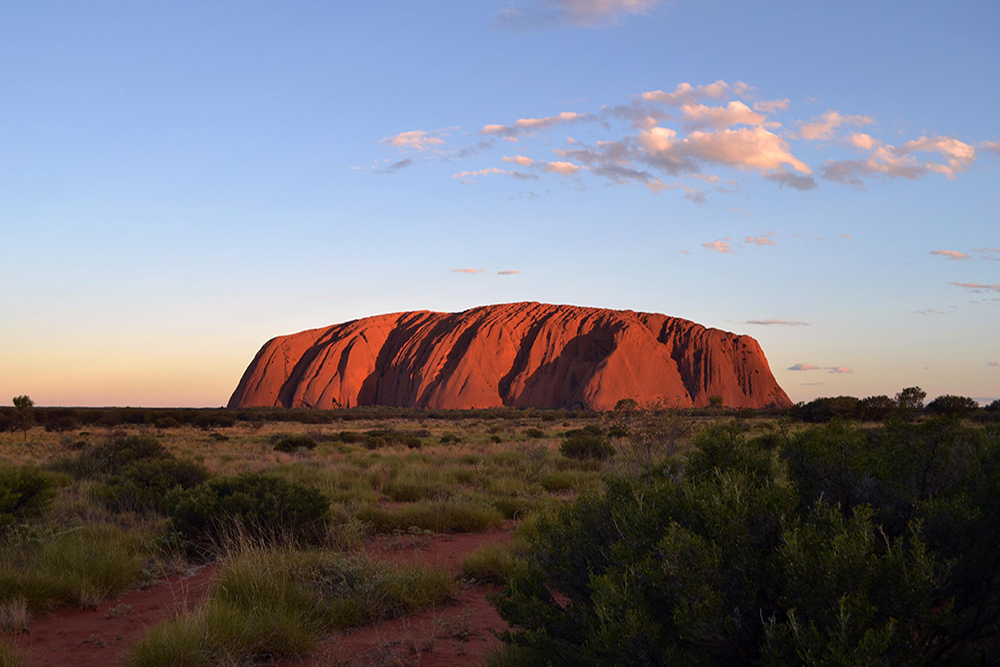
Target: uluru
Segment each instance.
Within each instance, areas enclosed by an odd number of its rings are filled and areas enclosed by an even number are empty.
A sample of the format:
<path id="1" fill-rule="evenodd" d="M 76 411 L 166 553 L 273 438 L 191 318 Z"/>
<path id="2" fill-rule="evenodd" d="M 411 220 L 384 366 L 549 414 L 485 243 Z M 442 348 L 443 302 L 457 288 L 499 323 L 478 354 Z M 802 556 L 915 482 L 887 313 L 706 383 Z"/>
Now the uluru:
<path id="1" fill-rule="evenodd" d="M 662 314 L 524 302 L 483 306 L 456 313 L 416 311 L 380 315 L 278 337 L 265 343 L 244 373 L 228 404 L 230 408 L 269 407 L 328 409 L 375 405 L 437 409 L 466 409 L 498 407 L 612 409 L 621 398 L 633 398 L 641 404 L 659 401 L 678 407 L 707 407 L 712 396 L 720 396 L 726 408 L 788 407 L 793 404 L 774 378 L 757 340 Z"/>

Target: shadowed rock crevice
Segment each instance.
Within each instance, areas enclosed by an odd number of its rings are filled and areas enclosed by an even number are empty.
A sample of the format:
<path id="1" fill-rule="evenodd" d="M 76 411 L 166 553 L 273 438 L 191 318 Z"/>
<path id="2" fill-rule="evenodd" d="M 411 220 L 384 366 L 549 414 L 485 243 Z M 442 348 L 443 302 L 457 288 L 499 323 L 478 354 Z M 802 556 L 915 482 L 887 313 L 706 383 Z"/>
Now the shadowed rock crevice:
<path id="1" fill-rule="evenodd" d="M 774 379 L 758 343 L 753 339 L 660 314 L 532 303 L 515 303 L 480 307 L 458 313 L 411 312 L 382 315 L 276 338 L 265 344 L 245 372 L 229 403 L 230 407 L 276 406 L 326 409 L 364 405 L 459 409 L 511 406 L 518 407 L 611 409 L 621 398 L 632 398 L 642 403 L 660 401 L 680 407 L 708 406 L 710 396 L 722 396 L 724 405 L 731 407 L 790 407 L 790 400 Z"/>

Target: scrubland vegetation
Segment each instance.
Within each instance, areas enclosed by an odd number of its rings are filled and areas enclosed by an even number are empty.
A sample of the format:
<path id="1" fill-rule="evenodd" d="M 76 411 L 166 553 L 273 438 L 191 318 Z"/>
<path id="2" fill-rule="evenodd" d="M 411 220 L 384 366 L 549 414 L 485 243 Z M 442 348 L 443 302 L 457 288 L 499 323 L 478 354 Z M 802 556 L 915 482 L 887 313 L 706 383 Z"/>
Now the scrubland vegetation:
<path id="1" fill-rule="evenodd" d="M 460 412 L 362 409 L 342 411 L 42 410 L 21 402 L 0 439 L 0 665 L 20 664 L 4 640 L 58 606 L 91 606 L 164 576 L 210 562 L 218 568 L 206 602 L 155 627 L 127 657 L 131 666 L 252 664 L 306 655 L 322 636 L 448 602 L 457 585 L 495 585 L 494 604 L 510 627 L 490 665 L 667 664 L 952 665 L 997 664 L 1000 653 L 1000 406 L 970 411 L 968 401 L 939 399 L 926 407 L 916 387 L 892 399 L 823 399 L 780 414 L 710 408 L 696 411 L 648 410 L 624 400 L 615 412 L 494 410 Z M 444 571 L 387 564 L 365 554 L 372 538 L 404 541 L 432 533 L 514 530 L 511 542 L 486 545 L 464 559 L 461 584 Z"/>

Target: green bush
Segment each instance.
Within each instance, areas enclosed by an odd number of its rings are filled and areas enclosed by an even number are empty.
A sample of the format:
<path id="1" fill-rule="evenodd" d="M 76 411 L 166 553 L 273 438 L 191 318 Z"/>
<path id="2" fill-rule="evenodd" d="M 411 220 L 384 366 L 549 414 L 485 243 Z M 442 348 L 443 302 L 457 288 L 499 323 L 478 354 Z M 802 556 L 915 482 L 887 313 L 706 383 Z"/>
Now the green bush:
<path id="1" fill-rule="evenodd" d="M 299 449 L 312 450 L 317 446 L 316 440 L 307 435 L 299 434 L 294 435 L 285 435 L 278 437 L 273 447 L 275 451 L 290 453 L 298 451 Z"/>
<path id="2" fill-rule="evenodd" d="M 560 446 L 560 451 L 564 457 L 580 460 L 606 460 L 614 454 L 614 450 L 610 442 L 605 436 L 586 429 L 567 431 L 566 438 Z"/>
<path id="3" fill-rule="evenodd" d="M 141 460 L 161 460 L 172 459 L 173 455 L 154 437 L 148 436 L 114 434 L 106 441 L 93 447 L 84 449 L 76 457 L 59 459 L 48 464 L 49 468 L 70 474 L 79 479 L 91 479 L 110 474 L 120 474 L 128 465 Z"/>
<path id="4" fill-rule="evenodd" d="M 212 480 L 183 494 L 172 509 L 171 520 L 173 527 L 183 539 L 201 546 L 239 536 L 270 543 L 284 541 L 318 543 L 324 538 L 326 531 L 326 516 L 331 504 L 319 491 L 294 482 L 258 473 L 246 473 L 238 476 Z"/>
<path id="5" fill-rule="evenodd" d="M 979 409 L 979 405 L 976 400 L 968 397 L 951 395 L 946 394 L 938 396 L 925 407 L 929 412 L 940 415 L 948 415 L 961 417 L 974 413 Z"/>
<path id="6" fill-rule="evenodd" d="M 406 531 L 413 528 L 438 532 L 450 532 L 469 533 L 482 532 L 498 528 L 504 524 L 504 516 L 496 509 L 482 503 L 452 500 L 453 501 L 419 502 L 390 510 L 375 506 L 363 506 L 359 508 L 356 515 L 358 519 L 370 523 L 377 533 L 391 533 L 397 531 Z"/>
<path id="7" fill-rule="evenodd" d="M 48 507 L 55 496 L 59 480 L 56 475 L 30 466 L 17 467 L 3 466 L 0 470 L 0 532 L 6 527 L 30 517 L 42 514 Z"/>
<path id="8" fill-rule="evenodd" d="M 839 422 L 790 434 L 772 450 L 760 447 L 733 428 L 713 428 L 699 437 L 685 461 L 674 460 L 607 477 L 605 494 L 585 494 L 553 516 L 540 516 L 529 539 L 524 570 L 512 574 L 493 602 L 511 629 L 501 635 L 520 665 L 802 665 L 999 664 L 1000 652 L 1000 434 L 965 426 L 955 419 L 935 418 L 919 425 L 896 419 L 880 429 L 859 429 Z"/>
<path id="9" fill-rule="evenodd" d="M 545 438 L 545 433 L 540 429 L 532 427 L 524 430 L 523 433 L 530 438 L 536 439 Z"/>
<path id="10" fill-rule="evenodd" d="M 171 458 L 167 459 L 141 459 L 130 464 L 118 475 L 109 477 L 106 483 L 95 486 L 93 491 L 94 497 L 112 511 L 167 512 L 183 490 L 193 489 L 207 480 L 211 476 L 206 468 L 192 461 Z"/>

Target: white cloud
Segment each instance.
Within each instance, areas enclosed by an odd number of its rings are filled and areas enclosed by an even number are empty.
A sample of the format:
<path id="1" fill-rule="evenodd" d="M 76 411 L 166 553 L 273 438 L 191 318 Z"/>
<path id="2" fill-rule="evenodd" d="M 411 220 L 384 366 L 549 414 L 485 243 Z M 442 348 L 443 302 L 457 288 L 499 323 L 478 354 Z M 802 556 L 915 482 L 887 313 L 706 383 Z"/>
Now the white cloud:
<path id="1" fill-rule="evenodd" d="M 756 320 L 750 320 L 743 323 L 745 324 L 764 326 L 810 326 L 809 322 L 799 321 L 795 321 L 773 318 L 772 319 Z"/>
<path id="2" fill-rule="evenodd" d="M 775 233 L 770 231 L 765 231 L 763 234 L 757 237 L 747 236 L 744 241 L 749 244 L 754 244 L 760 246 L 771 246 L 775 245 L 771 238 Z"/>
<path id="3" fill-rule="evenodd" d="M 950 282 L 949 284 L 963 288 L 971 292 L 984 292 L 993 291 L 1000 292 L 1000 284 L 988 284 L 970 283 Z"/>
<path id="4" fill-rule="evenodd" d="M 637 141 L 644 151 L 648 162 L 670 173 L 697 172 L 696 162 L 711 162 L 739 168 L 768 172 L 780 169 L 786 163 L 801 173 L 811 174 L 811 168 L 791 154 L 786 141 L 762 127 L 727 129 L 716 132 L 694 131 L 683 139 L 678 139 L 675 131 L 668 128 L 656 127 L 638 134 Z"/>
<path id="5" fill-rule="evenodd" d="M 512 6 L 501 9 L 494 18 L 500 26 L 511 28 L 554 27 L 562 25 L 570 25 L 593 28 L 617 25 L 629 15 L 646 15 L 659 4 L 661 0 L 536 0 L 521 7 Z"/>
<path id="6" fill-rule="evenodd" d="M 770 114 L 780 110 L 785 110 L 789 108 L 790 104 L 790 100 L 786 98 L 782 100 L 764 101 L 760 101 L 754 102 L 753 106 L 754 110 Z"/>
<path id="7" fill-rule="evenodd" d="M 811 141 L 826 141 L 833 138 L 838 128 L 842 125 L 851 125 L 858 126 L 870 124 L 874 122 L 869 116 L 851 115 L 845 116 L 834 110 L 829 110 L 818 119 L 802 125 L 797 136 L 803 139 Z"/>
<path id="8" fill-rule="evenodd" d="M 530 132 L 549 129 L 560 124 L 597 119 L 592 114 L 582 114 L 574 112 L 563 112 L 555 116 L 539 118 L 525 118 L 519 119 L 509 126 L 497 124 L 489 124 L 484 126 L 480 133 L 484 135 L 493 135 L 508 138 L 516 138 L 520 135 Z"/>
<path id="9" fill-rule="evenodd" d="M 869 151 L 873 149 L 877 142 L 870 135 L 863 133 L 852 133 L 848 138 L 849 143 L 853 146 L 860 149 Z"/>
<path id="10" fill-rule="evenodd" d="M 680 108 L 683 119 L 688 127 L 707 127 L 719 129 L 739 124 L 754 126 L 766 124 L 767 120 L 765 116 L 752 110 L 746 105 L 739 101 L 732 101 L 726 106 L 708 106 L 698 103 L 683 104 Z"/>
<path id="11" fill-rule="evenodd" d="M 425 151 L 444 144 L 445 142 L 442 138 L 430 135 L 427 131 L 418 130 L 414 131 L 403 132 L 394 136 L 382 139 L 380 143 L 402 149 L 413 149 L 421 151 Z"/>
<path id="12" fill-rule="evenodd" d="M 970 145 L 950 137 L 923 137 L 907 142 L 899 147 L 883 143 L 866 135 L 860 135 L 866 139 L 858 139 L 856 134 L 850 140 L 855 147 L 862 148 L 870 144 L 872 149 L 864 160 L 829 161 L 823 165 L 822 174 L 824 178 L 860 186 L 863 178 L 879 177 L 917 179 L 931 172 L 941 173 L 951 180 L 955 180 L 956 174 L 967 170 L 976 159 L 975 149 Z M 936 153 L 947 159 L 946 163 L 928 161 L 920 162 L 912 154 L 923 152 Z"/>
<path id="13" fill-rule="evenodd" d="M 701 243 L 703 247 L 709 250 L 721 253 L 732 253 L 734 252 L 727 241 L 731 239 L 726 238 L 714 241 Z"/>
<path id="14" fill-rule="evenodd" d="M 713 83 L 695 87 L 686 82 L 680 84 L 670 93 L 659 90 L 642 93 L 641 98 L 646 101 L 674 106 L 678 106 L 685 103 L 690 104 L 702 99 L 724 100 L 727 96 L 731 86 L 721 79 Z"/>
<path id="15" fill-rule="evenodd" d="M 929 162 L 924 165 L 928 169 L 945 175 L 950 179 L 954 179 L 957 172 L 965 171 L 976 159 L 975 149 L 970 145 L 951 137 L 922 137 L 918 139 L 909 141 L 899 147 L 896 152 L 900 155 L 906 155 L 916 152 L 926 152 L 937 153 L 947 159 L 947 165 Z"/>
<path id="16" fill-rule="evenodd" d="M 474 171 L 463 171 L 452 175 L 452 178 L 462 180 L 466 182 L 475 182 L 475 177 L 496 174 L 508 174 L 505 170 L 493 167 Z"/>
<path id="17" fill-rule="evenodd" d="M 928 254 L 939 256 L 947 257 L 948 259 L 953 261 L 958 260 L 967 260 L 972 258 L 967 254 L 959 251 L 949 250 L 933 250 Z"/>
<path id="18" fill-rule="evenodd" d="M 553 161 L 545 163 L 544 171 L 561 175 L 568 176 L 576 173 L 580 171 L 581 167 L 572 163 L 563 161 Z"/>

